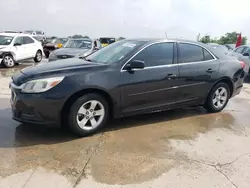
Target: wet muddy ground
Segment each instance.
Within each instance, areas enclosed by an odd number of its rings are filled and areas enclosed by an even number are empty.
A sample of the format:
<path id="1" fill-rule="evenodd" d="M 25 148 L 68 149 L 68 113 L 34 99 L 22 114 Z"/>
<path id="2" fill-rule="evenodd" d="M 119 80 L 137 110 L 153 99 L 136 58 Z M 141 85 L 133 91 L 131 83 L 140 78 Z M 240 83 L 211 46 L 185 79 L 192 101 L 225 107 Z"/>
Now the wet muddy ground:
<path id="1" fill-rule="evenodd" d="M 250 85 L 247 81 L 240 95 L 230 100 L 229 104 L 223 112 L 215 114 L 207 114 L 203 108 L 188 108 L 137 116 L 111 121 L 103 131 L 91 137 L 81 138 L 76 137 L 69 132 L 61 130 L 57 128 L 33 125 L 20 124 L 12 120 L 9 102 L 8 82 L 13 72 L 28 65 L 24 64 L 12 69 L 0 69 L 0 188 L 11 187 L 30 188 L 49 187 L 70 188 L 75 187 L 80 188 L 84 187 L 91 188 L 147 188 L 151 187 L 156 188 L 185 188 L 189 187 L 206 188 L 217 187 L 228 188 L 232 187 L 249 188 L 250 182 L 250 122 Z"/>

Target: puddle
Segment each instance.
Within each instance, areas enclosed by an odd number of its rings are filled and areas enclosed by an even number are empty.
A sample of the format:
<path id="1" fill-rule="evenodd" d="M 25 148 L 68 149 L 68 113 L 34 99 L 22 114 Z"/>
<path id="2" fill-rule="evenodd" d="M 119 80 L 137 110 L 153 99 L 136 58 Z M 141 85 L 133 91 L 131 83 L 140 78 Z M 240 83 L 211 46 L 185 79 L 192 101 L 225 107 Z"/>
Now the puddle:
<path id="1" fill-rule="evenodd" d="M 216 130 L 231 132 L 231 134 L 241 134 L 240 127 L 249 121 L 245 118 L 242 118 L 242 114 L 247 117 L 250 115 L 249 109 L 241 99 L 234 99 L 229 105 L 227 109 L 223 112 L 215 114 L 207 114 L 203 108 L 188 108 L 180 110 L 175 110 L 126 118 L 114 121 L 102 132 L 91 137 L 81 138 L 77 138 L 69 133 L 53 128 L 47 128 L 43 126 L 24 125 L 20 125 L 11 120 L 11 116 L 6 105 L 0 109 L 1 117 L 0 126 L 2 138 L 0 138 L 0 176 L 4 177 L 38 167 L 43 167 L 67 178 L 72 183 L 76 181 L 90 157 L 92 156 L 82 177 L 87 177 L 91 176 L 95 181 L 106 184 L 117 184 L 121 185 L 145 182 L 156 178 L 180 164 L 180 160 L 183 161 L 187 160 L 184 155 L 175 150 L 171 144 L 171 140 L 179 140 L 187 142 L 194 140 L 198 137 L 210 133 Z M 239 113 L 230 109 L 232 107 L 238 110 L 243 110 L 244 113 Z"/>

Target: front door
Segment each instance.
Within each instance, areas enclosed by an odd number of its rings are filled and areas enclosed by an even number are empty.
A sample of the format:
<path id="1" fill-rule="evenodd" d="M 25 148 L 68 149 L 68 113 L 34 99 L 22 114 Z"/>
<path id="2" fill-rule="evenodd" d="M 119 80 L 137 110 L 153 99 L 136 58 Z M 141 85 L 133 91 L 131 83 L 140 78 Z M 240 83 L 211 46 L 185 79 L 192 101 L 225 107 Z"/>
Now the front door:
<path id="1" fill-rule="evenodd" d="M 25 59 L 26 55 L 27 55 L 25 49 L 25 47 L 23 41 L 23 37 L 16 37 L 13 44 L 12 50 L 15 54 L 16 58 L 14 59 L 17 61 L 24 59 Z M 17 44 L 19 45 L 14 45 Z"/>
<path id="2" fill-rule="evenodd" d="M 178 60 L 179 68 L 178 89 L 179 95 L 178 93 L 177 103 L 196 103 L 199 101 L 203 101 L 206 97 L 215 80 L 218 78 L 219 64 L 217 59 L 206 49 L 200 46 L 194 44 L 188 43 L 178 43 Z"/>
<path id="3" fill-rule="evenodd" d="M 175 43 L 164 43 L 159 43 L 153 44 L 147 47 L 137 54 L 131 61 L 136 60 L 144 61 L 145 65 L 145 69 L 135 70 L 134 72 L 130 72 L 123 69 L 121 73 L 122 82 L 121 93 L 122 104 L 121 109 L 121 113 L 127 113 L 137 111 L 144 111 L 156 109 L 159 107 L 166 107 L 173 104 L 175 102 L 176 92 L 175 88 L 176 84 L 176 79 L 178 76 L 178 65 L 174 63 L 174 53 Z"/>

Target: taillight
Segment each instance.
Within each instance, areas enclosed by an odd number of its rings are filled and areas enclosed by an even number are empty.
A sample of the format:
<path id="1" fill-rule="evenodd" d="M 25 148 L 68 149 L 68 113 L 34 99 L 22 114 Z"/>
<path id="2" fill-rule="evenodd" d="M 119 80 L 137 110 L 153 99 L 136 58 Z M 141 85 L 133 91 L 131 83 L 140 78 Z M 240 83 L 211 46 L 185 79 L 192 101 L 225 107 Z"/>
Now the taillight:
<path id="1" fill-rule="evenodd" d="M 242 61 L 240 61 L 240 63 L 243 70 L 245 67 L 245 63 Z"/>

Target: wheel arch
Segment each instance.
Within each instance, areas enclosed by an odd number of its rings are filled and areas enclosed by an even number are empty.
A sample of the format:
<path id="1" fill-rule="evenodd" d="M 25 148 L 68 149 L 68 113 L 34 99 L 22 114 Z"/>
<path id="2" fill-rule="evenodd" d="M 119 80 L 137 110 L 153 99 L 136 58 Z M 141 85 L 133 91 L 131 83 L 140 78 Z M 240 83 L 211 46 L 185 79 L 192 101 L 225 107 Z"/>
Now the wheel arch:
<path id="1" fill-rule="evenodd" d="M 85 89 L 78 91 L 70 96 L 66 101 L 63 106 L 61 113 L 61 120 L 62 124 L 68 120 L 67 118 L 68 118 L 66 114 L 68 114 L 69 111 L 71 106 L 77 99 L 86 94 L 93 93 L 98 94 L 105 98 L 107 100 L 109 107 L 111 117 L 112 115 L 113 117 L 114 109 L 114 104 L 115 104 L 113 99 L 112 98 L 109 93 L 101 89 L 97 88 L 89 88 Z"/>
<path id="2" fill-rule="evenodd" d="M 213 87 L 219 83 L 224 82 L 225 83 L 229 86 L 230 94 L 230 99 L 233 93 L 234 87 L 232 80 L 228 77 L 223 77 L 221 78 L 214 83 L 214 84 L 210 90 L 209 95 L 212 89 L 213 88 L 215 88 Z"/>

